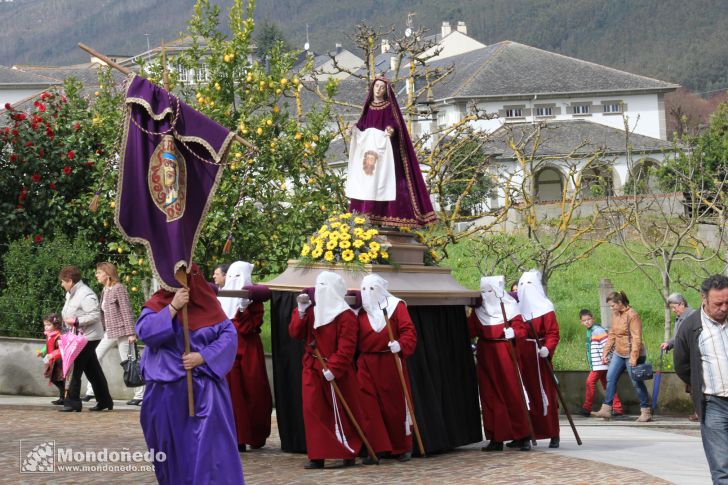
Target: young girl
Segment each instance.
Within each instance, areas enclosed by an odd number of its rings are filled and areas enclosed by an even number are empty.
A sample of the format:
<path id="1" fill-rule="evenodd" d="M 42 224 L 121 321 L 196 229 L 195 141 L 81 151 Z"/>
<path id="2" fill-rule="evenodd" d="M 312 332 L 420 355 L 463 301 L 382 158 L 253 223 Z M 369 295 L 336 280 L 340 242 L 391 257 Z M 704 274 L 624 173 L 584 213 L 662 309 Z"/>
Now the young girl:
<path id="1" fill-rule="evenodd" d="M 59 399 L 52 401 L 51 404 L 60 405 L 64 405 L 65 382 L 63 378 L 61 356 L 59 346 L 61 331 L 62 320 L 57 314 L 53 313 L 44 318 L 44 334 L 46 338 L 45 354 L 39 352 L 38 356 L 42 358 L 45 365 L 44 376 L 50 380 L 49 384 L 53 384 L 59 389 Z"/>

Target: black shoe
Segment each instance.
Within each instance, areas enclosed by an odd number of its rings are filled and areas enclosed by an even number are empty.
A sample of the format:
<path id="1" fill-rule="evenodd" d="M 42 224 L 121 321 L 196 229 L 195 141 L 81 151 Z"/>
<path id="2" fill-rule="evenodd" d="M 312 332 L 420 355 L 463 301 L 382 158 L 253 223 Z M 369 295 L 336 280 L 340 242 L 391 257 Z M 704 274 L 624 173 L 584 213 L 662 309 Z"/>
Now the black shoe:
<path id="1" fill-rule="evenodd" d="M 81 401 L 85 402 L 89 402 L 90 400 L 95 398 L 95 396 L 91 395 L 85 395 L 82 399 L 81 397 Z"/>
<path id="2" fill-rule="evenodd" d="M 248 451 L 245 444 L 238 444 L 238 450 L 240 453 Z"/>
<path id="3" fill-rule="evenodd" d="M 370 465 L 379 464 L 379 462 L 374 460 L 374 458 L 370 456 L 367 456 L 362 458 L 362 464 L 365 465 Z"/>
<path id="4" fill-rule="evenodd" d="M 343 466 L 346 467 L 350 467 L 355 465 L 356 463 L 355 457 L 350 459 L 344 459 L 343 462 Z"/>
<path id="5" fill-rule="evenodd" d="M 132 399 L 126 402 L 127 405 L 140 406 L 142 402 L 142 400 L 140 399 Z"/>
<path id="6" fill-rule="evenodd" d="M 503 442 L 502 442 L 491 440 L 487 446 L 481 448 L 481 451 L 489 452 L 498 451 L 503 451 Z"/>
<path id="7" fill-rule="evenodd" d="M 67 404 L 57 411 L 60 413 L 71 413 L 75 412 L 80 413 L 81 411 L 81 406 L 72 406 Z"/>
<path id="8" fill-rule="evenodd" d="M 52 401 L 51 402 L 52 405 L 62 405 L 64 404 L 64 400 L 63 398 L 59 398 L 59 399 Z"/>
<path id="9" fill-rule="evenodd" d="M 582 407 L 580 407 L 573 413 L 579 415 L 586 417 L 590 417 L 591 415 L 591 411 L 586 409 Z"/>
<path id="10" fill-rule="evenodd" d="M 549 448 L 559 448 L 560 444 L 560 437 L 556 436 L 558 437 L 553 437 L 550 439 Z"/>
<path id="11" fill-rule="evenodd" d="M 505 446 L 509 448 L 518 448 L 522 447 L 523 443 L 524 440 L 519 440 L 514 440 L 506 444 Z"/>
<path id="12" fill-rule="evenodd" d="M 397 458 L 399 462 L 406 462 L 410 460 L 411 458 L 411 452 L 407 452 L 400 454 Z"/>
<path id="13" fill-rule="evenodd" d="M 323 469 L 324 467 L 324 461 L 323 459 L 320 459 L 316 460 L 310 460 L 304 465 L 304 469 Z"/>
<path id="14" fill-rule="evenodd" d="M 523 439 L 521 445 L 519 448 L 519 451 L 530 451 L 532 448 L 531 443 L 529 439 Z"/>
<path id="15" fill-rule="evenodd" d="M 92 407 L 88 410 L 92 411 L 98 411 L 109 410 L 109 411 L 113 410 L 113 402 L 112 402 L 108 404 L 104 404 L 98 403 L 93 407 Z"/>

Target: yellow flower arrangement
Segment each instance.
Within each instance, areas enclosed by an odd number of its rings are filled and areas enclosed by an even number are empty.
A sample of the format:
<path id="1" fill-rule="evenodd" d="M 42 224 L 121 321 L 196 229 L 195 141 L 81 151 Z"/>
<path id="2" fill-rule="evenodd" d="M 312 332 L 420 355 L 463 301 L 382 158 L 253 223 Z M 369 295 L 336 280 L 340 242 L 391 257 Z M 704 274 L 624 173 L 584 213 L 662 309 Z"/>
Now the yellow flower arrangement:
<path id="1" fill-rule="evenodd" d="M 379 234 L 377 229 L 372 228 L 366 215 L 362 214 L 343 213 L 330 216 L 326 222 L 313 234 L 306 241 L 301 247 L 300 258 L 303 264 L 318 262 L 360 266 L 366 264 L 389 264 L 389 255 L 387 250 L 390 246 L 385 237 Z"/>

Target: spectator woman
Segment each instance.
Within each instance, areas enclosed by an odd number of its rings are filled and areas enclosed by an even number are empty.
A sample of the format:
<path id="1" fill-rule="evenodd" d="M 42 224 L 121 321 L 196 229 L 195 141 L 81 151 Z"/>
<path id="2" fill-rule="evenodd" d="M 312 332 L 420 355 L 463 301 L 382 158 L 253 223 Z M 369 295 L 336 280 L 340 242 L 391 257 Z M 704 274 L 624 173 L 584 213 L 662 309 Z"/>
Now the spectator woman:
<path id="1" fill-rule="evenodd" d="M 607 372 L 607 385 L 604 403 L 595 416 L 610 420 L 613 400 L 616 393 L 618 380 L 622 373 L 626 370 L 640 401 L 640 415 L 636 421 L 641 422 L 651 421 L 651 401 L 644 382 L 634 379 L 633 368 L 637 365 L 645 362 L 646 356 L 642 335 L 642 323 L 640 317 L 629 305 L 629 300 L 623 291 L 609 293 L 606 300 L 613 313 L 612 322 L 608 334 L 608 341 L 604 349 L 602 361 L 609 366 Z"/>
<path id="2" fill-rule="evenodd" d="M 104 333 L 98 300 L 94 292 L 81 281 L 81 274 L 78 268 L 74 266 L 67 266 L 61 270 L 59 276 L 61 285 L 66 292 L 66 301 L 62 311 L 62 317 L 67 326 L 79 329 L 80 333 L 84 334 L 88 341 L 73 363 L 72 377 L 64 407 L 60 412 L 80 412 L 82 408 L 82 403 L 80 399 L 81 377 L 84 373 L 95 390 L 98 402 L 90 411 L 113 410 L 113 402 L 108 389 L 108 384 L 95 352 L 102 338 Z"/>
<path id="3" fill-rule="evenodd" d="M 113 347 L 117 347 L 122 362 L 128 358 L 130 347 L 134 345 L 137 339 L 134 328 L 135 321 L 132 312 L 128 293 L 125 287 L 120 283 L 118 273 L 115 265 L 109 262 L 101 262 L 96 265 L 96 279 L 103 287 L 101 299 L 102 320 L 105 328 L 105 333 L 95 351 L 98 360 L 101 361 L 106 353 Z M 127 401 L 127 405 L 140 405 L 143 399 L 144 385 L 134 389 L 133 399 Z M 83 401 L 88 401 L 94 397 L 94 391 L 90 381 Z"/>

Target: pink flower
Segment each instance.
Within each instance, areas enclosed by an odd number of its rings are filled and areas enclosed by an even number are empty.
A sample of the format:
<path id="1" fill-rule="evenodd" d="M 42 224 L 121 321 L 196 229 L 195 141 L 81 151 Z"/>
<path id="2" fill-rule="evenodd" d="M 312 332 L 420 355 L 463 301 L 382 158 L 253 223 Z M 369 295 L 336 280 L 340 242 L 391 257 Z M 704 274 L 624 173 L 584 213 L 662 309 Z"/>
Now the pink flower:
<path id="1" fill-rule="evenodd" d="M 67 156 L 69 160 L 73 160 L 75 157 L 75 152 L 73 150 L 69 150 L 71 151 L 68 151 Z"/>
<path id="2" fill-rule="evenodd" d="M 72 173 L 72 170 L 70 166 L 66 165 L 63 169 L 64 174 L 69 175 Z"/>
<path id="3" fill-rule="evenodd" d="M 72 125 L 72 128 L 76 131 L 80 130 L 81 126 L 80 123 L 77 122 Z"/>
<path id="4" fill-rule="evenodd" d="M 30 147 L 33 146 L 33 142 L 31 141 L 27 141 L 25 144 L 26 147 Z"/>
<path id="5" fill-rule="evenodd" d="M 40 182 L 41 178 L 40 174 L 36 173 L 34 173 L 31 178 L 31 179 L 33 183 L 36 183 Z"/>
<path id="6" fill-rule="evenodd" d="M 43 238 L 42 237 L 40 234 L 38 234 L 34 236 L 34 241 L 36 244 L 40 244 L 41 243 Z"/>
<path id="7" fill-rule="evenodd" d="M 53 190 L 56 190 L 56 184 L 53 182 L 52 181 L 49 185 L 49 188 Z"/>
<path id="8" fill-rule="evenodd" d="M 16 154 L 12 153 L 14 154 L 11 154 L 9 159 L 10 159 L 11 162 L 15 162 L 17 159 L 17 158 Z"/>
<path id="9" fill-rule="evenodd" d="M 10 103 L 5 103 L 4 107 L 5 107 L 6 110 L 11 111 L 12 109 L 12 107 Z"/>

